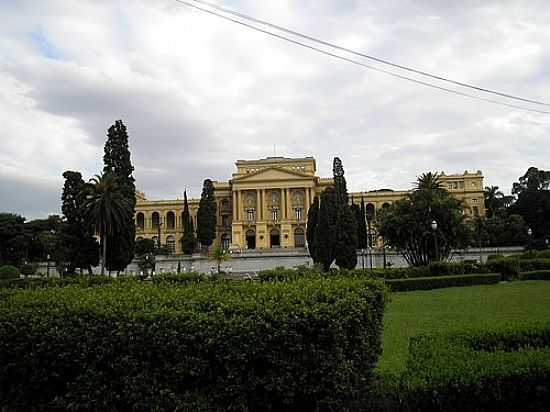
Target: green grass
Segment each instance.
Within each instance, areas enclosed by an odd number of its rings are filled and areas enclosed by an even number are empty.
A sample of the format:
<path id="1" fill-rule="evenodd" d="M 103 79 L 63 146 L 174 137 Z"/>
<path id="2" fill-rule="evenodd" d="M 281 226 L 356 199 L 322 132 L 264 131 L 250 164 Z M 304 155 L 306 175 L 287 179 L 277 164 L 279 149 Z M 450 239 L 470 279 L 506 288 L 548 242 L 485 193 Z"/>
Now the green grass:
<path id="1" fill-rule="evenodd" d="M 408 338 L 421 333 L 433 333 L 474 329 L 497 328 L 503 325 L 515 325 L 529 322 L 546 321 L 550 318 L 550 282 L 542 281 L 525 281 L 490 285 L 450 288 L 427 291 L 402 292 L 393 294 L 385 313 L 383 339 L 383 353 L 377 366 L 380 373 L 398 373 L 403 370 L 408 354 Z"/>

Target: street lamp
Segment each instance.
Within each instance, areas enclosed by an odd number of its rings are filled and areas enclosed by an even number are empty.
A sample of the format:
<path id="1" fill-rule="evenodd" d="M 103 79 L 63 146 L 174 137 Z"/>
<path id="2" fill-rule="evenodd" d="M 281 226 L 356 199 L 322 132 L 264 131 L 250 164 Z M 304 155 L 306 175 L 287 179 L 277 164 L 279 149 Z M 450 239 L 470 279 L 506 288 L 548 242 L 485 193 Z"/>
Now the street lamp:
<path id="1" fill-rule="evenodd" d="M 531 250 L 532 244 L 532 238 L 533 232 L 531 228 L 529 227 L 527 231 L 528 237 L 529 237 L 528 250 Z"/>
<path id="2" fill-rule="evenodd" d="M 431 224 L 431 228 L 433 232 L 435 249 L 435 259 L 436 261 L 440 260 L 438 258 L 439 253 L 438 252 L 438 247 L 437 230 L 438 224 L 436 220 L 432 220 Z"/>
<path id="3" fill-rule="evenodd" d="M 49 278 L 49 274 L 50 264 L 49 265 L 50 258 L 50 254 L 47 254 L 47 278 Z"/>
<path id="4" fill-rule="evenodd" d="M 363 248 L 361 249 L 362 259 L 362 269 L 365 269 L 365 249 Z"/>

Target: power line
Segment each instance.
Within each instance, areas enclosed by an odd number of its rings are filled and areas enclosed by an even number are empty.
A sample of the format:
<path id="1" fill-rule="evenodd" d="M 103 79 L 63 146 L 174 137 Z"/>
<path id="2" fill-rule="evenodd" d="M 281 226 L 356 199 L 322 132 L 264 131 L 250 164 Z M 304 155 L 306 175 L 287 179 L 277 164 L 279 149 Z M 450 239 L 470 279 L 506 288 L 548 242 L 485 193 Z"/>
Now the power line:
<path id="1" fill-rule="evenodd" d="M 505 93 L 458 81 L 407 66 L 394 63 L 388 60 L 359 52 L 298 32 L 242 13 L 231 10 L 203 0 L 191 0 L 194 2 L 208 6 L 226 13 L 234 15 L 244 19 L 270 27 L 295 36 L 300 37 L 319 44 L 362 57 L 387 65 L 404 70 L 442 81 L 454 84 L 459 86 L 497 95 L 504 97 L 521 101 L 550 107 L 549 103 L 542 102 Z"/>
<path id="2" fill-rule="evenodd" d="M 201 11 L 235 23 L 251 29 L 274 37 L 323 54 L 328 56 L 354 64 L 365 68 L 371 70 L 389 75 L 393 77 L 408 81 L 438 90 L 477 100 L 504 106 L 521 110 L 543 114 L 550 114 L 550 111 L 546 111 L 529 108 L 513 104 L 486 98 L 462 92 L 433 84 L 420 80 L 412 78 L 388 71 L 377 67 L 371 66 L 355 60 L 329 52 L 284 36 L 257 27 L 252 25 L 229 17 L 201 7 L 183 0 L 174 0 L 177 2 Z"/>

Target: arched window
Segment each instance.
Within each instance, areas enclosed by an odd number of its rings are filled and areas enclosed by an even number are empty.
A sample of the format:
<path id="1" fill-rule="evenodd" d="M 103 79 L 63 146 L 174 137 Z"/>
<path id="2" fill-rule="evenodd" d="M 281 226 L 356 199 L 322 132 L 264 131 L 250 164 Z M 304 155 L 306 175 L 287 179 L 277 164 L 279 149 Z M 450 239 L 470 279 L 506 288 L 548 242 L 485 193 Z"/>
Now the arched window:
<path id="1" fill-rule="evenodd" d="M 374 204 L 370 203 L 369 203 L 365 206 L 366 216 L 368 220 L 373 220 L 375 216 L 375 208 Z"/>
<path id="2" fill-rule="evenodd" d="M 231 242 L 231 236 L 228 234 L 223 234 L 221 237 L 220 243 L 222 251 L 223 250 L 228 250 L 230 246 Z"/>
<path id="3" fill-rule="evenodd" d="M 166 246 L 170 255 L 175 253 L 175 240 L 174 236 L 171 236 L 171 235 L 167 237 L 166 242 Z"/>
<path id="4" fill-rule="evenodd" d="M 153 212 L 152 215 L 152 228 L 156 230 L 158 230 L 160 223 L 160 216 L 158 212 Z"/>
<path id="5" fill-rule="evenodd" d="M 247 249 L 255 249 L 256 245 L 256 243 L 255 232 L 252 230 L 250 230 L 246 232 L 246 241 Z"/>
<path id="6" fill-rule="evenodd" d="M 168 211 L 166 217 L 166 222 L 167 228 L 168 230 L 172 230 L 175 229 L 175 215 L 172 211 Z"/>
<path id="7" fill-rule="evenodd" d="M 153 236 L 152 239 L 154 243 L 155 248 L 156 247 L 157 247 L 161 246 L 159 244 L 159 238 L 157 236 Z"/>
<path id="8" fill-rule="evenodd" d="M 300 248 L 305 247 L 305 237 L 304 230 L 301 228 L 296 228 L 294 232 L 295 247 Z"/>
<path id="9" fill-rule="evenodd" d="M 382 209 L 388 209 L 390 207 L 390 203 L 386 202 L 382 204 Z"/>
<path id="10" fill-rule="evenodd" d="M 136 238 L 136 242 L 138 242 L 144 239 L 143 238 L 143 237 L 140 236 Z"/>
<path id="11" fill-rule="evenodd" d="M 272 229 L 270 233 L 270 247 L 272 248 L 276 248 L 280 247 L 280 235 L 278 230 L 276 229 Z"/>
<path id="12" fill-rule="evenodd" d="M 136 221 L 137 229 L 140 230 L 144 230 L 145 222 L 145 218 L 143 213 L 142 212 L 138 212 L 136 216 Z"/>
<path id="13" fill-rule="evenodd" d="M 220 203 L 220 209 L 225 210 L 229 209 L 229 200 L 227 199 L 222 199 Z"/>

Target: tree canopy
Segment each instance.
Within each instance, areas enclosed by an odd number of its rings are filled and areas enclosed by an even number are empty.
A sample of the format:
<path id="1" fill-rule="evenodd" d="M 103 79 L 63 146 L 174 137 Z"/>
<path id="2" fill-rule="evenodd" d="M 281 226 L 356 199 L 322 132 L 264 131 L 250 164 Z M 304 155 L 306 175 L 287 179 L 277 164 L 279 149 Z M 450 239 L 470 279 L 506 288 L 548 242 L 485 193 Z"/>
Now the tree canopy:
<path id="1" fill-rule="evenodd" d="M 210 179 L 205 179 L 203 185 L 201 197 L 197 214 L 197 238 L 201 245 L 207 247 L 211 246 L 216 236 L 216 223 L 217 207 L 214 192 L 214 185 Z"/>

